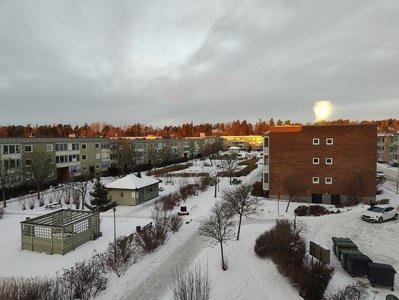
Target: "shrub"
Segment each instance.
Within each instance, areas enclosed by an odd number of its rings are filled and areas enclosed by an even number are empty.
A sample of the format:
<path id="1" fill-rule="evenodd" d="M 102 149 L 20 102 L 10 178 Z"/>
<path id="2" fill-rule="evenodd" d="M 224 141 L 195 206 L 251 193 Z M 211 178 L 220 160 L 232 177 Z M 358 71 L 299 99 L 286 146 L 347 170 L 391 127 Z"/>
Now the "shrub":
<path id="1" fill-rule="evenodd" d="M 334 268 L 320 262 L 316 260 L 312 262 L 312 258 L 308 258 L 304 260 L 303 271 L 301 275 L 302 276 L 298 276 L 298 283 L 300 290 L 300 294 L 304 299 L 309 300 L 317 300 L 324 299 L 324 294 L 327 287 L 334 273 L 335 273 Z"/>
<path id="2" fill-rule="evenodd" d="M 108 271 L 112 271 L 119 277 L 124 274 L 131 265 L 139 260 L 141 252 L 135 243 L 134 236 L 133 234 L 128 236 L 120 236 L 116 239 L 116 243 L 114 242 L 109 243 L 107 250 L 104 253 L 98 254 L 98 261 L 101 265 L 103 272 Z"/>
<path id="3" fill-rule="evenodd" d="M 323 299 L 325 290 L 334 273 L 334 269 L 317 261 L 310 263 L 310 259 L 306 257 L 306 244 L 305 239 L 300 235 L 304 228 L 301 224 L 297 224 L 297 222 L 291 223 L 287 220 L 277 220 L 275 225 L 272 229 L 261 234 L 256 240 L 254 250 L 259 257 L 270 257 L 276 265 L 280 273 L 287 277 L 295 284 L 299 287 L 301 297 L 308 300 L 316 300 Z"/>
<path id="4" fill-rule="evenodd" d="M 190 269 L 186 269 L 182 266 L 177 268 L 174 277 L 175 284 L 172 289 L 173 295 L 173 300 L 186 300 L 190 299 L 195 300 L 206 300 L 210 299 L 210 293 L 212 288 L 208 273 L 208 270 L 204 271 L 200 265 L 196 265 Z"/>
<path id="5" fill-rule="evenodd" d="M 174 233 L 178 231 L 182 225 L 183 223 L 183 218 L 180 216 L 176 214 L 173 214 L 169 219 L 169 221 L 168 226 L 170 230 Z"/>
<path id="6" fill-rule="evenodd" d="M 338 290 L 335 294 L 332 294 L 327 297 L 328 300 L 351 300 L 355 299 L 360 300 L 364 300 L 369 299 L 369 293 L 367 290 L 367 284 L 363 282 L 359 281 L 356 282 L 351 284 Z"/>
<path id="7" fill-rule="evenodd" d="M 181 195 L 179 192 L 175 192 L 164 196 L 156 203 L 157 207 L 159 205 L 161 205 L 161 209 L 165 211 L 173 210 L 180 202 L 182 199 L 181 200 Z"/>
<path id="8" fill-rule="evenodd" d="M 26 210 L 26 199 L 24 198 L 20 198 L 18 201 L 19 204 L 22 210 Z"/>
<path id="9" fill-rule="evenodd" d="M 19 277 L 4 277 L 0 279 L 0 299 L 8 299 L 31 300 L 39 300 L 68 299 L 66 295 L 63 292 L 60 285 L 59 278 L 52 278 L 46 277 L 42 278 L 38 277 L 25 278 Z"/>
<path id="10" fill-rule="evenodd" d="M 319 216 L 328 214 L 335 213 L 335 212 L 329 210 L 325 207 L 320 205 L 310 205 L 312 206 L 300 205 L 302 206 L 298 206 L 294 211 L 295 215 L 300 216 L 307 216 L 309 213 L 309 209 L 310 207 L 310 215 L 315 216 Z"/>
<path id="11" fill-rule="evenodd" d="M 299 234 L 303 228 L 296 229 L 288 220 L 282 219 L 284 220 L 277 220 L 275 226 L 270 230 L 265 232 L 259 236 L 256 240 L 254 249 L 257 255 L 262 258 L 269 257 L 276 253 L 288 254 L 292 255 L 298 251 L 304 256 L 305 251 L 305 247 L 302 238 Z"/>
<path id="12" fill-rule="evenodd" d="M 98 295 L 101 291 L 106 289 L 107 285 L 108 279 L 102 276 L 101 268 L 97 256 L 93 256 L 80 262 L 75 263 L 75 266 L 68 269 L 63 269 L 63 274 L 61 278 L 61 282 L 63 287 L 68 294 L 72 296 L 68 299 L 77 299 L 75 298 L 86 300 L 93 298 Z"/>
<path id="13" fill-rule="evenodd" d="M 152 214 L 153 225 L 146 227 L 138 232 L 135 236 L 135 243 L 141 248 L 144 253 L 148 253 L 152 252 L 164 243 L 168 238 L 168 232 L 169 216 L 167 216 L 166 212 L 158 210 L 156 207 Z"/>
<path id="14" fill-rule="evenodd" d="M 390 200 L 388 199 L 382 199 L 379 201 L 377 201 L 377 204 L 389 204 L 390 202 Z"/>

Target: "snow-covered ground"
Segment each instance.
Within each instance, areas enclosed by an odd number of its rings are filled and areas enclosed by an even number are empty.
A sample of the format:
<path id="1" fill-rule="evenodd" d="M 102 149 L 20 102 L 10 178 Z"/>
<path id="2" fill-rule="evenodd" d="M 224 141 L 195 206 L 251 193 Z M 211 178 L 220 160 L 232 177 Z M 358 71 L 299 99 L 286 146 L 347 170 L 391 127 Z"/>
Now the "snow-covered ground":
<path id="1" fill-rule="evenodd" d="M 214 197 L 214 187 L 184 202 L 189 210 L 196 207 L 185 219 L 189 224 L 184 223 L 178 232 L 171 235 L 167 243 L 151 254 L 144 257 L 119 278 L 114 274 L 109 274 L 109 286 L 97 299 L 134 299 L 143 300 L 158 299 L 165 300 L 172 299 L 171 288 L 173 284 L 173 275 L 178 265 L 192 266 L 197 263 L 207 269 L 213 285 L 210 299 L 302 299 L 296 290 L 278 272 L 270 260 L 257 258 L 253 249 L 256 238 L 275 224 L 275 220 L 281 218 L 293 219 L 293 211 L 300 204 L 292 203 L 285 214 L 287 202 L 272 200 L 260 200 L 259 215 L 243 222 L 239 241 L 228 241 L 224 248 L 228 264 L 228 271 L 222 271 L 220 261 L 220 246 L 213 243 L 210 239 L 198 236 L 196 232 L 200 222 L 209 212 L 213 204 L 219 197 Z M 6 212 L 0 222 L 0 240 L 2 241 L 0 249 L 0 276 L 52 276 L 86 257 L 91 256 L 94 250 L 98 252 L 105 250 L 109 242 L 113 240 L 114 222 L 112 211 L 101 213 L 101 229 L 103 236 L 95 241 L 91 241 L 64 256 L 30 252 L 21 250 L 20 233 L 20 222 L 26 218 L 48 213 L 43 207 L 22 211 L 16 199 L 7 204 Z M 369 205 L 359 205 L 349 209 L 344 209 L 344 213 L 318 217 L 301 217 L 300 220 L 307 224 L 306 238 L 326 246 L 331 250 L 332 244 L 331 237 L 349 237 L 356 243 L 361 251 L 375 262 L 390 264 L 399 271 L 399 221 L 390 221 L 379 224 L 364 223 L 359 216 L 361 211 L 367 209 Z M 135 207 L 126 207 L 118 206 L 116 212 L 116 235 L 127 235 L 135 231 L 137 225 L 147 225 L 155 199 Z M 367 278 L 353 278 L 343 270 L 339 261 L 331 251 L 331 265 L 335 268 L 336 272 L 327 289 L 326 294 L 333 293 L 338 289 L 357 279 L 368 283 Z M 370 299 L 383 300 L 388 293 L 399 297 L 399 282 L 396 277 L 394 293 L 387 287 L 378 286 L 374 288 L 369 285 Z M 399 198 L 396 192 L 396 182 L 387 181 L 384 186 L 384 193 L 376 199 L 388 198 L 393 205 L 399 205 Z M 261 166 L 243 180 L 250 183 L 260 179 Z M 160 195 L 173 192 L 178 185 L 161 185 L 166 189 Z M 229 178 L 222 178 L 220 190 L 229 185 Z M 198 168 L 198 161 L 192 168 Z"/>

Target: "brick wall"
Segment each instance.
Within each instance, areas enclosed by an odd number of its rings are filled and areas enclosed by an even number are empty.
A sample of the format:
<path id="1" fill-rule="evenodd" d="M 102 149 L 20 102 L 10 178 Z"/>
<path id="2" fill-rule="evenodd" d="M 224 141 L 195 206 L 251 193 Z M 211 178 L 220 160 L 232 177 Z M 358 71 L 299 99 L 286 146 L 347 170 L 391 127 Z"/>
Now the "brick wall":
<path id="1" fill-rule="evenodd" d="M 311 194 L 318 194 L 329 195 L 334 194 L 343 196 L 348 194 L 348 183 L 361 178 L 365 185 L 364 194 L 365 198 L 375 198 L 376 186 L 376 164 L 377 160 L 376 143 L 377 129 L 376 125 L 329 125 L 295 126 L 291 132 L 287 126 L 283 132 L 276 127 L 270 127 L 269 136 L 269 195 L 276 195 L 280 191 L 281 195 L 285 195 L 283 182 L 287 174 L 297 173 L 307 185 L 300 196 L 307 197 L 307 190 Z M 325 184 L 325 177 L 332 177 L 332 184 Z M 319 138 L 320 145 L 313 145 L 313 138 Z M 328 137 L 333 139 L 333 145 L 325 144 Z M 315 184 L 312 180 L 313 177 L 319 177 L 319 183 Z M 319 158 L 319 164 L 313 164 L 313 158 Z M 332 158 L 332 164 L 326 164 L 326 158 Z"/>

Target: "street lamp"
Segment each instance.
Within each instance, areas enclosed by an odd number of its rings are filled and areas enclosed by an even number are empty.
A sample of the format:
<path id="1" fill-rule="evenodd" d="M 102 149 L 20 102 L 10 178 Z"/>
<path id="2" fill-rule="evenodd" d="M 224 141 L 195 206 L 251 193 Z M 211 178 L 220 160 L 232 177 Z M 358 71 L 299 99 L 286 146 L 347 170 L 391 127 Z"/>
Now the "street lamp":
<path id="1" fill-rule="evenodd" d="M 113 208 L 114 216 L 114 263 L 116 263 L 116 219 L 115 217 L 116 207 L 114 204 Z"/>

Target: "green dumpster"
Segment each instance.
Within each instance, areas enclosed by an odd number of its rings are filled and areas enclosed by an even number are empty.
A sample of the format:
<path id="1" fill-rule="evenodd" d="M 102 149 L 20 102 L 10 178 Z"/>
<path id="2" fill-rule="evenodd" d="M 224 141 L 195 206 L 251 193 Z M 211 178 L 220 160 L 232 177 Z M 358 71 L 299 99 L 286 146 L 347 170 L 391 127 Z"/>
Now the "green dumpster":
<path id="1" fill-rule="evenodd" d="M 339 245 L 341 243 L 347 243 L 345 242 L 353 243 L 351 239 L 349 238 L 336 237 L 332 237 L 333 245 L 334 246 L 332 248 L 334 253 L 338 258 L 337 253 L 337 245 Z"/>
<path id="2" fill-rule="evenodd" d="M 336 254 L 337 258 L 341 261 L 342 258 L 341 251 L 345 249 L 356 249 L 358 248 L 356 244 L 352 242 L 338 242 L 336 246 Z"/>

